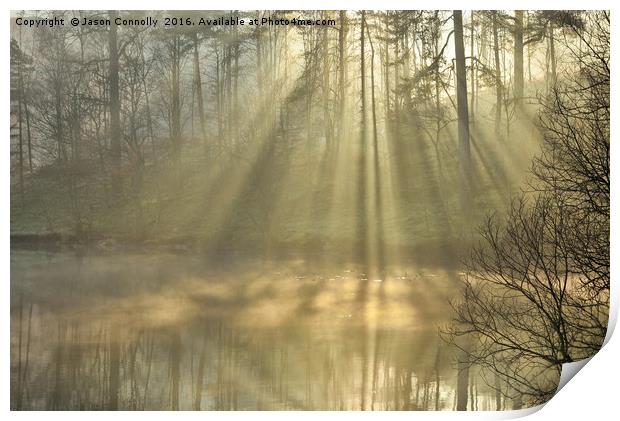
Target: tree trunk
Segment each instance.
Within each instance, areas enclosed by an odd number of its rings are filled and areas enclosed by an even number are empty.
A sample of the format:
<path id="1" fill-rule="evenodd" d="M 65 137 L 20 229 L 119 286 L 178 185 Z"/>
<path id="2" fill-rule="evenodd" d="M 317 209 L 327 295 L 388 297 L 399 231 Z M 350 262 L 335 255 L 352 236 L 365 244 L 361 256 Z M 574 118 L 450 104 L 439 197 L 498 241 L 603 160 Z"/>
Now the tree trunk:
<path id="1" fill-rule="evenodd" d="M 361 85 L 361 112 L 362 130 L 365 131 L 364 129 L 366 118 L 366 92 L 365 88 L 366 84 L 365 63 L 365 27 L 364 23 L 365 19 L 365 11 L 361 11 L 361 19 L 360 44 L 360 63 Z"/>
<path id="2" fill-rule="evenodd" d="M 23 160 L 24 153 L 23 140 L 22 105 L 23 89 L 21 69 L 21 62 L 22 58 L 20 56 L 18 66 L 18 91 L 17 95 L 18 103 L 18 128 L 19 150 L 19 181 L 20 191 L 21 205 L 24 206 L 24 158 Z"/>
<path id="3" fill-rule="evenodd" d="M 225 90 L 226 118 L 225 130 L 227 143 L 229 147 L 232 145 L 232 127 L 234 123 L 232 115 L 233 115 L 232 104 L 233 97 L 232 84 L 232 47 L 229 45 L 227 45 L 225 55 Z"/>
<path id="4" fill-rule="evenodd" d="M 328 36 L 329 31 L 324 29 L 322 39 L 323 61 L 323 82 L 322 86 L 323 102 L 323 115 L 324 133 L 327 151 L 331 148 L 331 120 L 329 110 L 330 84 L 329 42 Z M 326 11 L 323 11 L 323 19 L 328 19 L 328 15 Z"/>
<path id="5" fill-rule="evenodd" d="M 469 135 L 469 123 L 467 93 L 467 81 L 463 37 L 462 11 L 454 10 L 454 25 L 455 43 L 456 65 L 457 89 L 458 132 L 459 144 L 459 155 L 461 167 L 462 184 L 461 191 L 464 210 L 468 213 L 469 209 L 467 205 L 469 201 L 471 173 Z"/>
<path id="6" fill-rule="evenodd" d="M 199 119 L 201 130 L 202 140 L 205 146 L 206 151 L 206 132 L 205 117 L 203 96 L 201 76 L 200 70 L 199 47 L 199 41 L 198 37 L 197 32 L 193 32 L 194 68 L 194 77 L 196 92 L 198 107 Z"/>
<path id="7" fill-rule="evenodd" d="M 440 97 L 441 81 L 440 68 L 438 64 L 434 68 L 434 72 L 435 110 L 436 128 L 435 139 L 435 143 L 438 144 L 441 128 L 442 119 L 441 118 L 441 95 Z M 439 42 L 439 36 L 438 30 L 433 32 L 435 33 L 434 40 L 434 55 L 437 59 L 440 53 Z M 435 22 L 437 22 L 438 12 L 435 12 Z M 437 159 L 439 159 L 439 154 L 437 154 Z"/>
<path id="8" fill-rule="evenodd" d="M 523 24 L 523 11 L 518 9 L 515 13 L 514 40 L 514 57 L 513 61 L 514 67 L 514 100 L 517 119 L 520 118 L 522 113 L 524 93 L 524 82 L 523 59 L 523 31 L 524 33 Z"/>
<path id="9" fill-rule="evenodd" d="M 233 30 L 234 32 L 234 72 L 233 95 L 234 101 L 232 117 L 232 124 L 234 127 L 233 134 L 234 132 L 234 144 L 237 146 L 239 142 L 240 133 L 239 128 L 240 128 L 239 113 L 239 91 L 238 87 L 239 75 L 239 57 L 240 51 L 239 46 L 239 42 L 238 25 L 235 25 Z M 238 13 L 236 10 L 235 17 Z"/>
<path id="10" fill-rule="evenodd" d="M 218 156 L 221 152 L 223 137 L 223 119 L 222 88 L 223 84 L 222 79 L 223 65 L 220 59 L 219 49 L 216 45 L 216 51 L 215 55 L 216 59 L 216 105 L 217 115 L 218 137 Z M 259 93 L 261 88 L 259 84 Z"/>
<path id="11" fill-rule="evenodd" d="M 24 107 L 26 122 L 27 144 L 28 153 L 29 167 L 29 172 L 31 175 L 33 171 L 32 156 L 32 149 L 31 134 L 30 117 L 29 113 L 28 104 L 26 100 L 28 98 L 24 98 Z"/>
<path id="12" fill-rule="evenodd" d="M 339 136 L 342 137 L 343 133 L 345 103 L 346 87 L 346 65 L 345 48 L 347 32 L 347 24 L 346 11 L 341 10 L 339 13 L 340 24 L 338 41 L 339 47 L 339 112 L 338 120 L 339 128 Z"/>
<path id="13" fill-rule="evenodd" d="M 360 64 L 361 86 L 360 92 L 361 98 L 360 121 L 360 134 L 358 156 L 358 192 L 357 203 L 359 215 L 357 231 L 358 235 L 358 255 L 362 261 L 366 261 L 368 249 L 367 244 L 367 230 L 366 173 L 367 165 L 366 142 L 367 138 L 366 121 L 366 114 L 367 110 L 366 101 L 366 76 L 365 53 L 365 11 L 361 11 L 360 46 Z M 364 381 L 362 400 L 362 409 L 364 409 L 365 387 Z M 366 370 L 364 366 L 363 378 L 366 379 Z"/>
<path id="14" fill-rule="evenodd" d="M 395 118 L 397 130 L 400 130 L 400 109 L 399 86 L 398 86 L 400 78 L 400 64 L 399 66 L 400 59 L 399 55 L 400 55 L 399 45 L 398 38 L 395 42 L 394 63 L 394 92 L 395 90 L 394 99 Z"/>
<path id="15" fill-rule="evenodd" d="M 375 153 L 375 159 L 379 158 L 378 157 L 378 133 L 376 113 L 376 106 L 375 83 L 375 71 L 374 73 L 375 51 L 374 46 L 372 41 L 372 37 L 365 19 L 363 23 L 365 27 L 366 25 L 366 30 L 370 45 L 371 49 L 371 66 L 370 70 L 371 88 L 371 110 L 372 114 L 373 136 L 373 142 Z"/>
<path id="16" fill-rule="evenodd" d="M 555 85 L 557 79 L 556 68 L 556 57 L 555 52 L 554 33 L 554 29 L 553 22 L 549 21 L 549 57 L 551 68 L 551 75 L 550 86 L 552 89 Z"/>
<path id="17" fill-rule="evenodd" d="M 120 115 L 119 75 L 119 60 L 117 38 L 117 27 L 113 22 L 110 27 L 108 35 L 110 64 L 109 62 L 110 102 L 110 143 L 112 163 L 114 175 L 114 184 L 118 187 L 120 173 L 121 157 L 121 138 Z M 118 15 L 118 11 L 110 11 L 109 14 L 112 23 Z"/>
<path id="18" fill-rule="evenodd" d="M 471 13 L 470 32 L 470 56 L 471 70 L 470 68 L 471 76 L 471 85 L 470 112 L 471 124 L 474 125 L 475 117 L 475 97 L 476 93 L 475 91 L 476 71 L 475 52 L 474 54 L 475 41 L 474 37 L 475 29 L 475 13 L 472 9 Z"/>
<path id="19" fill-rule="evenodd" d="M 385 118 L 386 124 L 389 124 L 390 104 L 390 83 L 389 74 L 390 70 L 389 59 L 390 59 L 389 52 L 389 40 L 387 36 L 385 38 L 384 44 L 385 54 L 384 52 L 385 60 L 384 76 L 385 80 Z M 389 11 L 385 11 L 385 33 L 389 35 Z"/>
<path id="20" fill-rule="evenodd" d="M 457 378 L 457 411 L 467 411 L 468 396 L 469 376 L 469 363 L 467 360 L 466 353 L 461 351 L 459 354 L 458 360 L 457 371 L 458 369 Z"/>
<path id="21" fill-rule="evenodd" d="M 493 43 L 495 67 L 496 89 L 496 105 L 495 128 L 495 134 L 499 140 L 500 134 L 500 130 L 502 110 L 502 82 L 498 35 L 498 26 L 497 11 L 493 11 L 493 20 L 492 24 L 493 36 Z"/>

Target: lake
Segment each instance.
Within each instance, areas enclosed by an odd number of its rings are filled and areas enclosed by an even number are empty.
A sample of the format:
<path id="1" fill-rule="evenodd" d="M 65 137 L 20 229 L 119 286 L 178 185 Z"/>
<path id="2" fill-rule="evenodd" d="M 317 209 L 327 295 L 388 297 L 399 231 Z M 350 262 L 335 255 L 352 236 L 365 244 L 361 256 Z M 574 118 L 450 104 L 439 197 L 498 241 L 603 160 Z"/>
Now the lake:
<path id="1" fill-rule="evenodd" d="M 439 329 L 451 320 L 450 300 L 459 296 L 459 274 L 454 268 L 416 265 L 382 270 L 381 275 L 371 275 L 355 264 L 326 264 L 322 258 L 265 260 L 244 258 L 219 259 L 163 252 L 93 253 L 11 250 L 11 409 L 38 410 L 116 409 L 251 410 L 421 410 L 454 409 L 456 405 L 457 352 L 440 339 Z M 484 378 L 473 368 L 469 370 L 469 409 L 496 409 L 496 393 L 485 384 Z"/>

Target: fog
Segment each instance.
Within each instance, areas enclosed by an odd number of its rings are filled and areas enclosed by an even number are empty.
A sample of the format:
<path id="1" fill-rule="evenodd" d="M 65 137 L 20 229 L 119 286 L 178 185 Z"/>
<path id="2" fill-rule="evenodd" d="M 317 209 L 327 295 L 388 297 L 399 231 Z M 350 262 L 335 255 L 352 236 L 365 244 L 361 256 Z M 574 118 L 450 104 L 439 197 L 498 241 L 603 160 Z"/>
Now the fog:
<path id="1" fill-rule="evenodd" d="M 11 13 L 11 403 L 13 409 L 152 409 L 501 410 L 537 404 L 552 397 L 562 362 L 585 357 L 599 348 L 607 317 L 609 225 L 609 15 L 604 12 L 526 11 L 290 11 L 212 12 L 43 11 Z M 566 272 L 575 274 L 576 291 L 557 312 L 569 324 L 531 357 L 515 358 L 513 349 L 475 323 L 491 307 L 483 305 L 486 290 L 516 314 L 529 304 L 558 324 L 545 308 L 557 294 L 564 298 Z M 552 279 L 539 304 L 522 285 L 541 276 Z M 555 347 L 573 329 L 587 331 L 574 350 Z M 508 336 L 517 343 L 539 334 L 510 324 Z M 546 217 L 566 214 L 550 231 Z M 316 24 L 269 24 L 295 18 Z M 484 289 L 498 272 L 504 284 Z M 118 19 L 145 25 L 105 24 Z M 494 353 L 479 338 L 493 338 Z M 484 250 L 497 251 L 490 265 Z M 598 310 L 584 314 L 591 299 Z M 500 254 L 506 240 L 515 247 Z M 224 25 L 226 18 L 247 24 Z"/>

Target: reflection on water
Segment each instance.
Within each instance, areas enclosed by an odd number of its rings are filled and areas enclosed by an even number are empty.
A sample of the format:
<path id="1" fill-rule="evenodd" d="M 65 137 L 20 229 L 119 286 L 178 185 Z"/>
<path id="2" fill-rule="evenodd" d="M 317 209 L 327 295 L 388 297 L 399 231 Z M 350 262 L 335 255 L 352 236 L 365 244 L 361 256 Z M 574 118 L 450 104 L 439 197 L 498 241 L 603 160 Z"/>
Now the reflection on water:
<path id="1" fill-rule="evenodd" d="M 47 253 L 12 250 L 11 261 L 11 405 L 13 409 L 319 409 L 432 410 L 457 408 L 457 354 L 440 340 L 436 329 L 450 318 L 448 299 L 457 293 L 457 276 L 453 271 L 423 267 L 387 270 L 380 280 L 353 266 L 318 271 L 304 261 L 206 263 L 199 258 L 167 254 L 78 256 L 68 253 Z M 468 378 L 459 378 L 469 392 L 468 409 L 495 409 L 499 399 L 471 367 Z"/>

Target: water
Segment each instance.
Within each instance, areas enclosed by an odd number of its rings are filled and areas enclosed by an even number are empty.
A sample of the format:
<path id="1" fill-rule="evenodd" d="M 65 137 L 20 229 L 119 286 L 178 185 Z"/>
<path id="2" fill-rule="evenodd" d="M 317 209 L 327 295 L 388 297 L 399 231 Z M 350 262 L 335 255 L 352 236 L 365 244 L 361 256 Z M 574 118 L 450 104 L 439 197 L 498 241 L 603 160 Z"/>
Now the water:
<path id="1" fill-rule="evenodd" d="M 11 405 L 13 409 L 178 409 L 227 410 L 258 409 L 391 410 L 455 409 L 457 376 L 456 352 L 439 339 L 438 329 L 450 320 L 449 300 L 458 295 L 458 276 L 454 269 L 422 266 L 386 269 L 379 279 L 352 265 L 316 268 L 309 260 L 261 261 L 240 258 L 227 261 L 206 260 L 200 257 L 170 254 L 75 254 L 11 250 Z M 496 397 L 472 368 L 469 380 L 469 409 L 495 409 Z"/>

